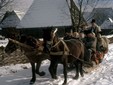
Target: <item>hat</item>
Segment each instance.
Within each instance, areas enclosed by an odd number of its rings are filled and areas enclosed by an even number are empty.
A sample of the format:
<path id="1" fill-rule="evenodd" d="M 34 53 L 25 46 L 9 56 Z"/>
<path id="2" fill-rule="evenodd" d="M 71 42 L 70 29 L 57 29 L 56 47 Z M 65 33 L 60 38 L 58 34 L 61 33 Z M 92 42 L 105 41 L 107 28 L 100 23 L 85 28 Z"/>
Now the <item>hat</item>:
<path id="1" fill-rule="evenodd" d="M 96 22 L 95 19 L 92 19 L 91 23 L 95 23 Z"/>

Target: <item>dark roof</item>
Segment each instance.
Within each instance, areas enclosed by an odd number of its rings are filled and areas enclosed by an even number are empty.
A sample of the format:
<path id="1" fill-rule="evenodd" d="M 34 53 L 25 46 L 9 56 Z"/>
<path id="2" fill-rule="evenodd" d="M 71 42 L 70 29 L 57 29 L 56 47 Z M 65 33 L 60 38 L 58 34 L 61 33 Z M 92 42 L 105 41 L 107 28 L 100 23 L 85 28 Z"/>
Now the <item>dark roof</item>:
<path id="1" fill-rule="evenodd" d="M 113 19 L 113 9 L 111 8 L 94 8 L 91 13 L 91 16 L 90 14 L 91 19 L 94 18 L 95 19 L 97 24 L 100 25 L 107 19 L 109 18 L 109 17 Z M 91 20 L 90 19 L 90 21 L 91 21 Z"/>
<path id="2" fill-rule="evenodd" d="M 81 16 L 81 20 L 80 24 L 85 23 L 86 23 L 86 21 L 83 15 L 83 13 L 80 17 L 79 15 L 81 14 L 79 13 L 80 11 L 75 0 L 66 0 L 70 2 L 70 6 L 69 4 L 70 8 L 71 16 L 74 29 L 74 31 L 77 31 L 78 26 L 79 22 L 79 16 L 80 18 Z"/>
<path id="3" fill-rule="evenodd" d="M 12 12 L 8 11 L 7 11 L 4 16 L 2 20 L 0 22 L 0 27 L 3 28 L 16 27 L 20 21 L 20 20 L 16 13 L 14 12 L 16 11 L 10 11 Z"/>

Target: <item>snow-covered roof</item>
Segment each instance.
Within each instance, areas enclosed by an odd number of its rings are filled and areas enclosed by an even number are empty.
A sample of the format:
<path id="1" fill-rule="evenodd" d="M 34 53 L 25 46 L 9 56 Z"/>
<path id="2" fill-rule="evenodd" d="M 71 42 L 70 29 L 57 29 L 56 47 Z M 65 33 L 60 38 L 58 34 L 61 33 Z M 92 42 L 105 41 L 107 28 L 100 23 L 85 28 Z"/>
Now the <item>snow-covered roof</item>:
<path id="1" fill-rule="evenodd" d="M 108 18 L 111 23 L 113 23 L 113 20 L 110 18 Z"/>
<path id="2" fill-rule="evenodd" d="M 102 29 L 113 29 L 113 21 L 112 23 L 113 20 L 110 18 L 109 18 L 105 20 L 101 26 Z"/>
<path id="3" fill-rule="evenodd" d="M 35 28 L 44 27 L 59 26 L 70 26 L 72 25 L 70 13 L 67 2 L 65 1 L 67 0 L 34 0 L 33 4 L 31 6 L 23 18 L 18 26 L 18 28 Z"/>
<path id="4" fill-rule="evenodd" d="M 12 12 L 8 11 L 7 11 L 4 16 L 0 23 L 0 27 L 2 28 L 15 27 L 19 24 L 20 20 L 16 13 L 14 12 L 16 11 L 10 11 Z"/>
<path id="5" fill-rule="evenodd" d="M 92 20 L 92 18 L 96 19 L 96 23 L 99 25 L 102 25 L 104 21 L 110 17 L 112 20 L 113 18 L 113 9 L 111 8 L 94 8 L 91 13 L 90 16 L 91 16 L 90 20 Z"/>

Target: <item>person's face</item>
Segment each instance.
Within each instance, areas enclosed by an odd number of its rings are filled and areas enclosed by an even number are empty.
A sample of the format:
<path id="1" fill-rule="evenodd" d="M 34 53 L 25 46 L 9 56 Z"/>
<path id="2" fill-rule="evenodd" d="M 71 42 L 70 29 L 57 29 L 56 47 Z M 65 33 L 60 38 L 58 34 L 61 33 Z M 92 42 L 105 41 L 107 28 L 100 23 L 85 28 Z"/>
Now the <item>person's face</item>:
<path id="1" fill-rule="evenodd" d="M 92 26 L 96 26 L 95 25 L 94 21 L 92 24 L 91 22 Z"/>

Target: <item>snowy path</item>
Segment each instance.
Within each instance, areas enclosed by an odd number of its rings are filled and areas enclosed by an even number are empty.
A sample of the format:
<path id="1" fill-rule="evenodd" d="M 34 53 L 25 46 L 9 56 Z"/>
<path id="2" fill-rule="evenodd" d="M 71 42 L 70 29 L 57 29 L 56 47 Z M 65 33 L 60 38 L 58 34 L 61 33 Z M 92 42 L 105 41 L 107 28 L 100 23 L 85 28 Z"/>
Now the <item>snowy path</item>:
<path id="1" fill-rule="evenodd" d="M 104 60 L 103 61 L 100 65 L 96 66 L 93 68 L 92 69 L 94 70 L 92 70 L 88 73 L 83 76 L 85 77 L 81 77 L 77 80 L 73 80 L 72 78 L 73 78 L 75 74 L 74 75 L 74 70 L 69 72 L 68 73 L 68 85 L 113 85 L 113 44 L 110 44 L 109 47 L 109 51 L 105 56 Z M 31 71 L 30 64 L 16 64 L 18 65 L 13 65 L 0 67 L 0 85 L 29 85 L 29 82 L 31 78 Z M 62 65 L 59 65 L 58 68 L 58 79 L 56 80 L 51 79 L 50 75 L 48 71 L 49 61 L 47 60 L 43 62 L 41 69 L 42 70 L 46 71 L 46 75 L 42 77 L 41 77 L 37 75 L 37 79 L 35 84 L 33 85 L 61 85 L 63 82 Z"/>

